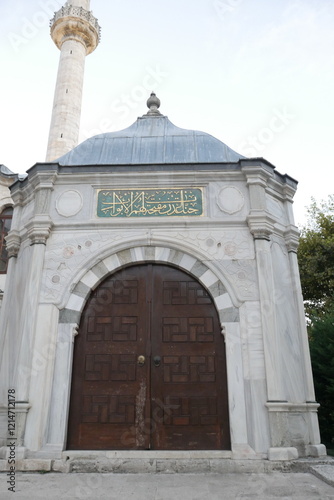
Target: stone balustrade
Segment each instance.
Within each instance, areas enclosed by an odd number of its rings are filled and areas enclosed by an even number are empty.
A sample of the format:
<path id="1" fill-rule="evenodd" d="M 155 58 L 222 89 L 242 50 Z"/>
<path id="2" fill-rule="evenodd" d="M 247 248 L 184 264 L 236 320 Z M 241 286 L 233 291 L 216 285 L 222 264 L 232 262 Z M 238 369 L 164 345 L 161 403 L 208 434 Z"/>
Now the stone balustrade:
<path id="1" fill-rule="evenodd" d="M 93 15 L 91 11 L 88 11 L 81 7 L 69 5 L 70 6 L 65 6 L 55 13 L 54 17 L 50 21 L 50 28 L 54 25 L 55 22 L 64 17 L 78 17 L 87 21 L 95 28 L 98 33 L 99 39 L 100 40 L 101 33 L 101 29 L 98 23 L 98 20 Z"/>

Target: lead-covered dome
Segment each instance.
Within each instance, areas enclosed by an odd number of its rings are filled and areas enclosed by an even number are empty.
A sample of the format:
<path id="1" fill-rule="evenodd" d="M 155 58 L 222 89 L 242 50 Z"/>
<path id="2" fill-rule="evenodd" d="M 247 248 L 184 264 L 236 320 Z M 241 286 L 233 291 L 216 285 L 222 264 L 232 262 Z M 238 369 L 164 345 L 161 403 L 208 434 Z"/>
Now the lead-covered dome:
<path id="1" fill-rule="evenodd" d="M 97 165 L 134 165 L 157 164 L 222 163 L 235 163 L 244 158 L 219 140 L 204 132 L 182 129 L 173 125 L 167 117 L 160 114 L 158 109 L 160 102 L 153 92 L 147 103 L 150 109 L 147 114 L 139 118 L 129 127 L 120 131 L 101 134 L 88 139 L 66 154 L 54 161 L 64 166 Z"/>

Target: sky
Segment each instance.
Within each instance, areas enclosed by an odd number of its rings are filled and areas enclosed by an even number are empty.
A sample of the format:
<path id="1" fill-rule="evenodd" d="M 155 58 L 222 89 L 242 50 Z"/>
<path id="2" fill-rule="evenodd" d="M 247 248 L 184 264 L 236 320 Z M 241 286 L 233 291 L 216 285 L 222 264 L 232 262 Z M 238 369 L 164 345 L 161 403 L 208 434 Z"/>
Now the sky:
<path id="1" fill-rule="evenodd" d="M 312 196 L 319 201 L 334 193 L 333 143 L 334 87 L 334 0 L 91 0 L 91 7 L 102 28 L 101 42 L 96 50 L 86 58 L 85 77 L 82 108 L 80 142 L 96 134 L 123 129 L 147 112 L 146 101 L 153 90 L 161 100 L 161 111 L 178 127 L 206 131 L 246 157 L 263 157 L 274 165 L 280 173 L 289 175 L 299 181 L 294 206 L 296 224 L 303 225 L 306 219 L 306 206 L 310 205 Z M 50 38 L 49 21 L 66 0 L 0 0 L 0 45 L 1 79 L 0 162 L 16 173 L 23 173 L 37 162 L 44 162 L 45 158 L 59 58 L 59 51 Z"/>

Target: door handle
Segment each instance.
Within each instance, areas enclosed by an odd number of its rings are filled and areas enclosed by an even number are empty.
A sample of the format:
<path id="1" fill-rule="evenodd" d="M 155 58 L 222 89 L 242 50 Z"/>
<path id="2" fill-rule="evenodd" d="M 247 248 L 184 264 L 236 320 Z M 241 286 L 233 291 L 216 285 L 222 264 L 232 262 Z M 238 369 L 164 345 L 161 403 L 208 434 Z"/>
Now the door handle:
<path id="1" fill-rule="evenodd" d="M 145 357 L 146 356 L 141 355 L 139 357 L 138 355 L 137 362 L 139 366 L 143 366 L 144 365 L 146 360 Z"/>
<path id="2" fill-rule="evenodd" d="M 154 365 L 157 367 L 159 367 L 161 363 L 161 357 L 159 356 L 155 356 L 153 359 Z"/>

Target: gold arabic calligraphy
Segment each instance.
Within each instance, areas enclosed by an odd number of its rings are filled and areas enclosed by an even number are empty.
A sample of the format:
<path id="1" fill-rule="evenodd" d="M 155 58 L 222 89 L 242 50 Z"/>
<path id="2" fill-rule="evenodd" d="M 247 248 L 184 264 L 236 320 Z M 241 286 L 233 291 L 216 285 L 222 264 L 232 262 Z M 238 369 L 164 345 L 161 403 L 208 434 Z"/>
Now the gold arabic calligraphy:
<path id="1" fill-rule="evenodd" d="M 199 187 L 194 189 L 154 189 L 132 190 L 100 190 L 98 197 L 98 217 L 134 217 L 157 216 L 197 216 L 202 215 L 202 191 Z"/>

